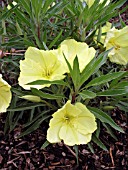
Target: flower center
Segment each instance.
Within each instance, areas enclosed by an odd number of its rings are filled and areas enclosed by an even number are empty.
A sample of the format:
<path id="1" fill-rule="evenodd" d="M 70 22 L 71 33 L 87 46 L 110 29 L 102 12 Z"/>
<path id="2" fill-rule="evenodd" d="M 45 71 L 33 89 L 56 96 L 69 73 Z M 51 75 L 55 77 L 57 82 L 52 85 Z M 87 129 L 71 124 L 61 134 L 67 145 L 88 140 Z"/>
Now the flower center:
<path id="1" fill-rule="evenodd" d="M 70 121 L 70 117 L 66 115 L 65 117 L 64 115 L 64 121 L 67 123 L 71 122 Z"/>
<path id="2" fill-rule="evenodd" d="M 112 42 L 113 47 L 114 45 L 115 50 L 119 50 L 120 48 L 121 47 L 114 42 Z"/>
<path id="3" fill-rule="evenodd" d="M 52 71 L 48 69 L 46 69 L 42 74 L 42 76 L 48 78 L 49 79 L 52 74 Z"/>

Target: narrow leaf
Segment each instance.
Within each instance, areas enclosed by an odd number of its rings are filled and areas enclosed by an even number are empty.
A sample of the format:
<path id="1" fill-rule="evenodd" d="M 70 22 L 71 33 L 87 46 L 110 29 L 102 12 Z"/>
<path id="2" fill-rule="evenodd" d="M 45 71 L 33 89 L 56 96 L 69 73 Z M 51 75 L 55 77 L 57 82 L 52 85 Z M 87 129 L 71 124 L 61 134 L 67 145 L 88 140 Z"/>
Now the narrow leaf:
<path id="1" fill-rule="evenodd" d="M 41 149 L 45 149 L 50 143 L 50 142 L 46 140 L 45 142 L 41 147 Z"/>
<path id="2" fill-rule="evenodd" d="M 126 72 L 121 71 L 123 72 L 121 72 L 109 73 L 105 75 L 101 75 L 101 76 L 94 79 L 87 84 L 86 87 L 95 86 L 103 84 L 108 82 L 121 76 Z"/>
<path id="3" fill-rule="evenodd" d="M 33 108 L 41 106 L 46 106 L 44 104 L 40 103 L 36 104 L 32 103 L 33 104 L 30 104 L 19 106 L 13 108 L 9 108 L 8 111 L 18 111 L 29 110 Z"/>
<path id="4" fill-rule="evenodd" d="M 47 80 L 38 80 L 28 83 L 28 85 L 38 85 L 51 84 L 56 84 L 61 85 L 68 86 L 68 84 L 62 80 L 51 81 Z"/>
<path id="5" fill-rule="evenodd" d="M 95 98 L 96 97 L 96 93 L 93 92 L 88 90 L 85 90 L 79 93 L 80 95 L 83 99 L 87 99 L 88 97 L 88 99 Z"/>
<path id="6" fill-rule="evenodd" d="M 94 114 L 94 116 L 100 120 L 102 122 L 107 123 L 112 127 L 117 130 L 123 133 L 124 133 L 123 129 L 118 126 L 109 115 L 99 109 L 92 107 L 88 107 L 90 111 Z"/>
<path id="7" fill-rule="evenodd" d="M 31 88 L 32 93 L 42 98 L 50 99 L 54 99 L 52 100 L 57 99 L 61 99 L 66 97 L 64 95 L 52 94 L 45 93 L 40 90 L 33 88 Z"/>
<path id="8" fill-rule="evenodd" d="M 107 151 L 107 150 L 106 146 L 102 143 L 100 139 L 97 138 L 95 134 L 93 134 L 92 139 L 93 142 L 95 143 L 101 148 L 106 151 Z"/>
<path id="9" fill-rule="evenodd" d="M 89 63 L 82 72 L 81 74 L 80 87 L 87 79 L 88 81 L 88 78 L 92 75 L 97 71 L 98 71 L 99 68 L 106 62 L 108 53 L 111 51 L 109 50 L 107 51 L 106 51 L 102 53 L 96 58 L 95 58 L 89 62 Z"/>
<path id="10" fill-rule="evenodd" d="M 126 87 L 125 87 L 121 89 L 109 89 L 102 92 L 98 92 L 97 95 L 98 96 L 113 96 L 124 95 L 128 94 L 128 88 Z"/>

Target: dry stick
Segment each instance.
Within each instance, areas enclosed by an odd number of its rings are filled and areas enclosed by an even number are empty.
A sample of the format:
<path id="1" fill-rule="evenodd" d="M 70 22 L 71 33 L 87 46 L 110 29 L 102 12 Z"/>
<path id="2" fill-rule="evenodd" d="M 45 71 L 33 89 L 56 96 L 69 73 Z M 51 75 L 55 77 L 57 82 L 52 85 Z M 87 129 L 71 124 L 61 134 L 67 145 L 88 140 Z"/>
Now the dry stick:
<path id="1" fill-rule="evenodd" d="M 110 151 L 109 149 L 110 153 L 109 151 L 111 159 L 113 167 L 114 166 L 115 166 L 113 157 L 112 152 L 112 148 L 110 146 Z"/>
<path id="2" fill-rule="evenodd" d="M 77 158 L 75 152 L 73 152 L 71 148 L 64 144 L 66 147 L 72 154 L 75 158 Z"/>

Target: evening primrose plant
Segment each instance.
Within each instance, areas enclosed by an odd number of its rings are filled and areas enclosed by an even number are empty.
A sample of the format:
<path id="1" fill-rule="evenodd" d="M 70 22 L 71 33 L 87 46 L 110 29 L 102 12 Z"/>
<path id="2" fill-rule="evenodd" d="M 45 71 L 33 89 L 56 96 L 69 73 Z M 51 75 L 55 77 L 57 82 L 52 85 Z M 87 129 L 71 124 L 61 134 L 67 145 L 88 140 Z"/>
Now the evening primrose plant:
<path id="1" fill-rule="evenodd" d="M 62 68 L 63 72 L 59 72 L 62 76 L 58 76 L 58 72 L 52 72 L 49 76 L 50 77 L 54 76 L 57 79 L 53 79 L 44 77 L 40 77 L 31 82 L 32 78 L 37 74 L 39 74 L 39 70 L 37 69 L 34 70 L 33 74 L 28 74 L 26 69 L 26 74 L 22 74 L 22 68 L 20 75 L 23 79 L 27 76 L 27 84 L 25 84 L 26 88 L 28 86 L 31 91 L 30 94 L 40 97 L 43 101 L 46 97 L 47 102 L 50 106 L 53 118 L 50 121 L 49 128 L 47 132 L 47 138 L 48 142 L 53 143 L 61 142 L 62 141 L 66 144 L 70 146 L 78 145 L 82 144 L 86 144 L 92 140 L 98 144 L 102 148 L 106 150 L 106 148 L 103 143 L 99 140 L 99 136 L 96 135 L 95 131 L 99 129 L 96 122 L 101 122 L 106 125 L 107 131 L 111 127 L 123 133 L 123 131 L 112 119 L 108 114 L 103 111 L 104 109 L 103 104 L 96 107 L 92 107 L 91 101 L 93 104 L 95 100 L 98 97 L 101 101 L 100 96 L 111 96 L 113 90 L 115 96 L 120 96 L 124 95 L 128 93 L 127 81 L 124 87 L 120 84 L 119 80 L 128 76 L 127 71 L 111 72 L 106 74 L 98 75 L 98 77 L 92 78 L 99 70 L 103 64 L 107 63 L 107 57 L 109 53 L 112 49 L 104 52 L 99 55 L 98 56 L 93 48 L 89 48 L 87 44 L 78 42 L 72 39 L 68 39 L 61 43 L 58 49 L 54 49 L 53 52 L 56 57 L 62 64 Z M 40 61 L 42 62 L 42 66 L 45 65 L 44 70 L 50 68 L 54 68 L 55 65 L 54 60 L 51 60 L 50 67 L 47 67 L 48 60 L 44 60 L 44 55 L 40 54 Z M 30 57 L 37 62 L 37 58 L 33 57 L 32 58 L 32 54 L 37 54 L 32 51 L 41 51 L 31 47 L 29 50 L 32 50 Z M 28 70 L 31 65 L 31 62 L 26 62 Z M 43 71 L 41 70 L 40 75 L 44 75 Z M 107 107 L 114 108 L 114 102 L 113 105 Z M 66 64 L 68 69 L 64 69 Z M 54 99 L 53 103 L 49 99 Z M 117 81 L 116 85 L 112 82 Z M 21 67 L 23 62 L 20 62 Z M 72 46 L 68 44 L 72 43 Z M 63 60 L 61 59 L 63 54 Z M 53 107 L 55 103 L 56 107 Z M 87 47 L 83 49 L 82 47 Z M 42 88 L 37 88 L 40 86 Z M 111 133 L 112 137 L 114 135 Z M 25 55 L 26 58 L 26 52 Z M 48 54 L 51 55 L 51 53 Z"/>
<path id="2" fill-rule="evenodd" d="M 10 10 L 3 6 L 1 19 L 2 25 L 2 37 L 0 38 L 2 49 L 9 49 L 13 47 L 12 51 L 19 49 L 24 52 L 19 55 L 11 53 L 9 57 L 2 57 L 0 60 L 0 72 L 2 70 L 6 60 L 7 65 L 6 70 L 15 73 L 16 83 L 12 85 L 10 93 L 10 85 L 5 85 L 9 88 L 5 89 L 9 97 L 3 92 L 3 80 L 1 77 L 1 84 L 0 96 L 9 99 L 4 101 L 6 103 L 4 111 L 1 104 L 1 112 L 8 111 L 5 127 L 5 132 L 13 130 L 21 119 L 23 123 L 23 131 L 18 137 L 34 132 L 44 121 L 47 125 L 46 134 L 46 141 L 42 147 L 43 148 L 50 143 L 57 143 L 62 142 L 66 145 L 72 146 L 78 149 L 76 145 L 87 144 L 93 153 L 93 142 L 106 151 L 107 148 L 100 139 L 100 131 L 103 126 L 112 138 L 117 139 L 115 135 L 113 129 L 123 133 L 123 129 L 117 125 L 111 117 L 111 110 L 118 108 L 126 113 L 128 109 L 127 103 L 128 99 L 128 84 L 127 59 L 128 43 L 126 35 L 128 30 L 127 27 L 118 30 L 116 26 L 109 22 L 112 17 L 117 16 L 118 10 L 127 0 L 112 1 L 90 1 L 93 4 L 88 4 L 89 1 L 74 0 L 67 1 L 67 0 L 60 1 L 52 0 L 38 0 L 38 2 L 34 0 L 16 0 L 16 5 L 10 2 Z M 13 95 L 10 107 L 8 108 L 11 98 L 11 94 Z M 8 22 L 8 27 L 5 26 Z"/>

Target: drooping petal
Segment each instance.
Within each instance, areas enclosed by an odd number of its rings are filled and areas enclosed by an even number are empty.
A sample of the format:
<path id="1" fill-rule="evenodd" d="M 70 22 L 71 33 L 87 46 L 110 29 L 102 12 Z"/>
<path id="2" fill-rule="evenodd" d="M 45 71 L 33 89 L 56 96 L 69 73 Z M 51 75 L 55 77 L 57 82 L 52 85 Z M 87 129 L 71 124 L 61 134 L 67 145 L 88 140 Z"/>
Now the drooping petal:
<path id="1" fill-rule="evenodd" d="M 12 95 L 10 90 L 11 86 L 5 81 L 2 79 L 2 75 L 0 73 L 0 112 L 6 112 L 7 108 L 8 108 L 11 101 Z"/>

